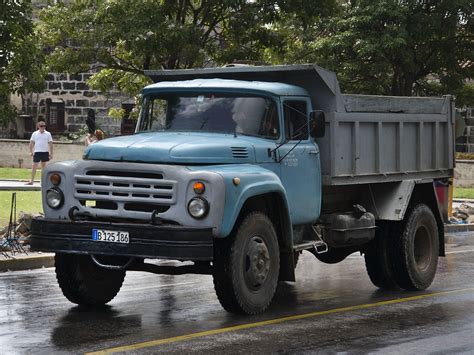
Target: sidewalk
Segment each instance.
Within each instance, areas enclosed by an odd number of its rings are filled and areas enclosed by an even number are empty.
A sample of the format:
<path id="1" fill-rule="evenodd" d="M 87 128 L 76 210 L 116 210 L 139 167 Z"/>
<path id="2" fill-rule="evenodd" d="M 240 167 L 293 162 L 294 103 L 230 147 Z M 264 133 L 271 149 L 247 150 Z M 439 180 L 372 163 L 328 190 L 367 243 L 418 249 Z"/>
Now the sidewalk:
<path id="1" fill-rule="evenodd" d="M 35 181 L 33 185 L 25 185 L 29 182 L 26 180 L 22 181 L 16 180 L 0 180 L 0 191 L 37 191 L 41 190 L 41 186 L 40 181 Z"/>
<path id="2" fill-rule="evenodd" d="M 0 254 L 0 272 L 26 270 L 43 268 L 44 267 L 54 267 L 54 253 L 28 252 L 28 254 L 22 253 L 16 253 L 12 255 L 9 251 L 8 253 L 8 257 L 3 254 L 4 253 Z"/>

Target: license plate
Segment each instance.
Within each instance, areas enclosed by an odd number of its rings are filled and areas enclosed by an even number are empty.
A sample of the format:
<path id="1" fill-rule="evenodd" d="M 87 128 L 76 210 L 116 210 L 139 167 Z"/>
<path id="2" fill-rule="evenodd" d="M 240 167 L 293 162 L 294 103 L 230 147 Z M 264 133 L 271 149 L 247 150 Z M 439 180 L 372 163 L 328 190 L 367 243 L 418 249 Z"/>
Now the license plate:
<path id="1" fill-rule="evenodd" d="M 129 242 L 129 232 L 123 231 L 116 231 L 97 229 L 93 229 L 92 232 L 92 239 L 95 241 L 106 242 L 119 243 L 123 243 L 128 244 Z"/>

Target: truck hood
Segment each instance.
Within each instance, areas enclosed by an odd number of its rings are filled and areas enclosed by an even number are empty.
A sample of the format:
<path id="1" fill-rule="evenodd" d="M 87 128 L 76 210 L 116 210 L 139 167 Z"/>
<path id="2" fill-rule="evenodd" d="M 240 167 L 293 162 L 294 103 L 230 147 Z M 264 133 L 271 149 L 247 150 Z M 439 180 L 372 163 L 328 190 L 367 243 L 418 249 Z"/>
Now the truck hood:
<path id="1" fill-rule="evenodd" d="M 84 159 L 95 160 L 158 163 L 179 163 L 192 164 L 201 163 L 205 164 L 236 163 L 255 163 L 255 151 L 253 145 L 246 139 L 235 138 L 233 135 L 201 133 L 152 132 L 112 138 L 101 141 L 88 147 L 84 154 Z"/>

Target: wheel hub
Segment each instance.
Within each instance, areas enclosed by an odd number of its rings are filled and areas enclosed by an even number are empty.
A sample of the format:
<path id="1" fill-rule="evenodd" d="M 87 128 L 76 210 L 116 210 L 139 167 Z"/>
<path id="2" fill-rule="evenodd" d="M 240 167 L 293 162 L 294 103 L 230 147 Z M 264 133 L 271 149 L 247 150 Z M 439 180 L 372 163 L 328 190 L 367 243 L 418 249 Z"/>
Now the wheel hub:
<path id="1" fill-rule="evenodd" d="M 252 289 L 257 289 L 262 286 L 267 278 L 270 268 L 270 257 L 268 249 L 262 237 L 254 236 L 249 241 L 245 258 L 245 279 L 248 286 Z"/>

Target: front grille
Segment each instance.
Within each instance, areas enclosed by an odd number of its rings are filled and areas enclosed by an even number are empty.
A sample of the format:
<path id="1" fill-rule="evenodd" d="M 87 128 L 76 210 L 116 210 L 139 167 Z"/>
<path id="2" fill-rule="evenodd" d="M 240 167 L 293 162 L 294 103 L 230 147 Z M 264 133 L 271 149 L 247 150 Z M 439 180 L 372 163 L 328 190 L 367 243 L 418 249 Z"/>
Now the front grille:
<path id="1" fill-rule="evenodd" d="M 74 195 L 84 207 L 99 210 L 111 210 L 122 209 L 130 211 L 145 212 L 152 212 L 156 210 L 162 212 L 168 209 L 170 205 L 175 204 L 176 200 L 176 181 L 168 180 L 164 179 L 162 174 L 119 171 L 103 171 L 96 170 L 87 172 L 85 175 L 75 175 L 75 188 Z"/>

